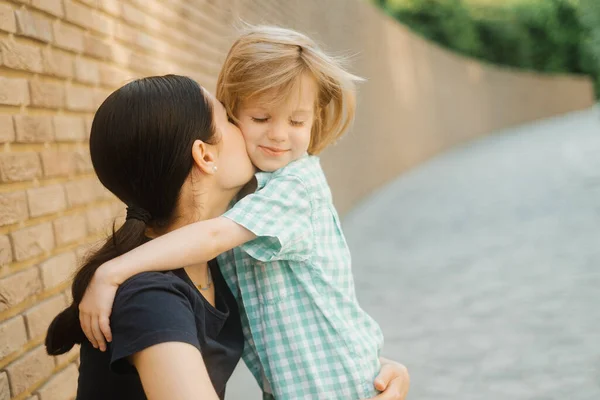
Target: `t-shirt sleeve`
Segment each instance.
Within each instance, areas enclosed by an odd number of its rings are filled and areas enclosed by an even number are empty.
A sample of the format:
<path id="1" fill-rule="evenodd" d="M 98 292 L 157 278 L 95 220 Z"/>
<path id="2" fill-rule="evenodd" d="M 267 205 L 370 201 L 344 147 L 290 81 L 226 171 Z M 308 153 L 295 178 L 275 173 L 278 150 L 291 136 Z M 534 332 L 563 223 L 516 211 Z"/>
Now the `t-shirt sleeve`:
<path id="1" fill-rule="evenodd" d="M 181 342 L 191 344 L 200 350 L 194 314 L 188 297 L 165 274 L 155 273 L 150 273 L 139 275 L 124 283 L 117 293 L 110 320 L 113 339 L 111 346 L 111 369 L 117 373 L 128 373 L 136 371 L 133 367 L 126 358 L 155 344 L 167 342 Z"/>
<path id="2" fill-rule="evenodd" d="M 242 245 L 241 248 L 253 258 L 263 262 L 282 260 L 302 261 L 309 258 L 312 247 L 313 236 L 311 220 L 311 204 L 309 194 L 305 184 L 296 176 L 276 176 L 269 180 L 265 186 L 256 192 L 243 198 L 232 208 L 223 215 L 255 234 L 257 238 Z"/>

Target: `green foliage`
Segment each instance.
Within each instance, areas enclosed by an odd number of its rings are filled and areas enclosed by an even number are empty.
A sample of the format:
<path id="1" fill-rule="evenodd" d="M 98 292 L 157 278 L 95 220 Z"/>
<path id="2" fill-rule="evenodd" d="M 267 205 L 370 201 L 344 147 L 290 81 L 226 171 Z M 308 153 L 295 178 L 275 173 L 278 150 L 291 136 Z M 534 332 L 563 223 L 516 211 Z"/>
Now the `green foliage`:
<path id="1" fill-rule="evenodd" d="M 582 73 L 591 75 L 596 83 L 597 92 L 600 96 L 600 0 L 379 0 L 379 4 L 390 14 L 423 36 L 459 53 L 478 58 L 491 63 L 550 73 Z"/>

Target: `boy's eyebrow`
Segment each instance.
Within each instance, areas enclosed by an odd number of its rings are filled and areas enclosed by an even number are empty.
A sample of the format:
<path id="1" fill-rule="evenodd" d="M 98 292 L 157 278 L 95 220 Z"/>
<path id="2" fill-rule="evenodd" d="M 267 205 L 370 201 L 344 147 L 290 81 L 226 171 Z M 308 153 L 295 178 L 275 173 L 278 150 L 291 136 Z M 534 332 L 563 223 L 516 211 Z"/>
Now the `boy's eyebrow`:
<path id="1" fill-rule="evenodd" d="M 312 110 L 308 109 L 298 109 L 293 111 L 294 114 L 300 114 L 298 113 L 308 114 L 312 113 Z"/>

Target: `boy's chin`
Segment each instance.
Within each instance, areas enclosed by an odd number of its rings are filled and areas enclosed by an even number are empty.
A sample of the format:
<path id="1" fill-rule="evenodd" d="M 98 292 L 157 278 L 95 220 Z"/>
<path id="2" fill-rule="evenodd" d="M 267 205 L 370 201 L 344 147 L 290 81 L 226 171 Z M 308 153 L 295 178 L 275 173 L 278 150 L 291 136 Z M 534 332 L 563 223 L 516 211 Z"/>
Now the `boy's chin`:
<path id="1" fill-rule="evenodd" d="M 258 171 L 267 172 L 272 172 L 277 170 L 285 166 L 289 162 L 285 162 L 282 160 L 274 160 L 256 159 L 258 160 L 251 160 Z"/>

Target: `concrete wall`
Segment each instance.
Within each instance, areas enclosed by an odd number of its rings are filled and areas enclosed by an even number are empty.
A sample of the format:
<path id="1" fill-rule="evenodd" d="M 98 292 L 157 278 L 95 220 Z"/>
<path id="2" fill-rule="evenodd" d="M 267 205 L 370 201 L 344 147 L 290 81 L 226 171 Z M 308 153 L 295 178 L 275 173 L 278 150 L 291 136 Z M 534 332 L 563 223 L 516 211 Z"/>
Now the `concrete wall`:
<path id="1" fill-rule="evenodd" d="M 88 247 L 105 237 L 106 228 L 114 214 L 122 213 L 122 207 L 98 183 L 91 168 L 87 139 L 94 110 L 107 94 L 131 78 L 172 72 L 192 76 L 211 90 L 228 47 L 235 37 L 234 22 L 241 18 L 250 22 L 274 23 L 303 30 L 334 52 L 353 55 L 350 69 L 368 79 L 360 88 L 360 105 L 354 130 L 339 143 L 324 153 L 323 160 L 340 211 L 345 212 L 366 195 L 410 167 L 455 144 L 504 127 L 589 106 L 593 100 L 590 82 L 583 77 L 547 77 L 498 69 L 452 55 L 420 39 L 361 0 L 234 0 L 230 1 L 202 0 L 0 0 L 0 169 L 0 399 L 73 399 L 77 375 L 77 350 L 57 358 L 46 357 L 42 344 L 48 323 L 69 301 L 69 278 Z"/>

